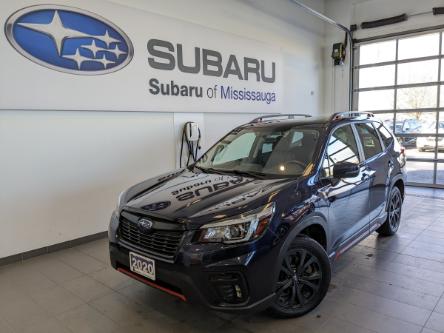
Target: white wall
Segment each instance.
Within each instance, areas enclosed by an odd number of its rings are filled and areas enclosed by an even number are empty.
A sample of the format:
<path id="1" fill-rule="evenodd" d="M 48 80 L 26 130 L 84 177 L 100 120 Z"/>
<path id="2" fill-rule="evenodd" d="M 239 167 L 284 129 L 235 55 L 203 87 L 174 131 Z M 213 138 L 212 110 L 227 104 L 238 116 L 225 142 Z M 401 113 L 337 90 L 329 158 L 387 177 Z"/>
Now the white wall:
<path id="1" fill-rule="evenodd" d="M 167 112 L 160 113 L 146 112 L 110 112 L 14 110 L 4 110 L 0 101 L 0 221 L 3 238 L 0 244 L 0 258 L 107 230 L 108 218 L 113 210 L 119 192 L 132 184 L 175 167 L 178 142 L 177 124 L 184 120 L 180 116 Z M 284 55 L 284 69 L 288 74 L 284 84 L 285 112 L 305 112 L 315 114 L 323 110 L 323 69 L 322 65 L 323 23 L 315 23 L 285 0 L 267 1 L 166 0 L 162 1 L 128 0 L 111 2 L 177 18 L 265 42 L 280 47 Z M 206 113 L 189 115 L 202 123 L 203 147 L 208 147 L 230 129 L 253 118 L 255 114 Z M 322 11 L 324 5 L 322 0 L 305 1 Z M 0 42 L 5 43 L 5 36 L 0 33 Z M 26 91 L 16 92 L 26 96 Z"/>
<path id="2" fill-rule="evenodd" d="M 433 7 L 440 7 L 444 6 L 444 0 L 393 0 L 389 1 L 379 0 L 373 0 L 356 3 L 353 7 L 353 19 L 354 23 L 360 23 L 364 21 L 370 21 L 402 14 L 412 15 L 421 13 L 431 11 Z M 392 25 L 373 29 L 359 30 L 355 33 L 357 38 L 362 38 L 377 35 L 382 35 L 388 33 L 399 32 L 419 28 L 427 27 L 444 24 L 444 19 L 442 15 L 438 16 L 434 16 L 431 14 L 409 17 L 408 21 Z"/>
<path id="3" fill-rule="evenodd" d="M 433 7 L 437 7 L 444 6 L 444 0 L 374 0 L 331 0 L 325 2 L 325 14 L 348 27 L 352 24 L 359 24 L 365 21 L 370 21 L 399 15 L 405 13 L 409 15 L 431 11 Z M 325 87 L 326 99 L 325 110 L 330 113 L 335 112 L 346 111 L 348 103 L 348 58 L 345 65 L 326 71 Z M 408 21 L 383 27 L 363 30 L 360 29 L 354 33 L 354 38 L 362 38 L 426 27 L 440 25 L 444 24 L 444 16 L 433 16 L 431 13 L 426 15 L 420 15 L 409 18 Z M 343 35 L 333 30 L 327 32 L 327 45 L 332 43 L 342 41 Z M 325 61 L 327 65 L 332 60 L 327 57 Z"/>
<path id="4" fill-rule="evenodd" d="M 29 111 L 2 111 L 0 115 L 0 132 L 1 178 L 0 216 L 3 234 L 8 236 L 2 238 L 0 257 L 72 239 L 106 230 L 106 222 L 115 205 L 117 192 L 130 184 L 141 181 L 148 176 L 163 172 L 174 167 L 173 114 L 115 113 L 56 111 L 41 112 Z"/>

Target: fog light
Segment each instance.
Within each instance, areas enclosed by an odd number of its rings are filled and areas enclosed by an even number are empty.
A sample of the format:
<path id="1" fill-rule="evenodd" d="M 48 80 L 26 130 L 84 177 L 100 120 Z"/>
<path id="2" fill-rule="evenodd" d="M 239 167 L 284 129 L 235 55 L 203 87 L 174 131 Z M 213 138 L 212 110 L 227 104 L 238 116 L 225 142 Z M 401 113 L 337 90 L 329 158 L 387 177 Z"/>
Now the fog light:
<path id="1" fill-rule="evenodd" d="M 236 294 L 237 298 L 241 299 L 242 297 L 242 291 L 239 285 L 236 284 L 235 287 Z"/>
<path id="2" fill-rule="evenodd" d="M 239 304 L 245 301 L 248 297 L 248 292 L 245 280 L 241 273 L 235 272 L 229 273 L 216 273 L 210 275 L 210 280 L 218 294 L 221 303 Z"/>

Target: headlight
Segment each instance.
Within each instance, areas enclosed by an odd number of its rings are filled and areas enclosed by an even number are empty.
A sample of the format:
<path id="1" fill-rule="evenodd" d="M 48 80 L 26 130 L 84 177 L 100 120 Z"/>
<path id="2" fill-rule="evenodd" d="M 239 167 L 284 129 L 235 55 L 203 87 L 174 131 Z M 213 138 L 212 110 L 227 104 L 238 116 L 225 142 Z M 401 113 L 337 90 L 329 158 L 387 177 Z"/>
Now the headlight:
<path id="1" fill-rule="evenodd" d="M 118 197 L 116 209 L 116 212 L 119 213 L 121 208 L 124 203 L 125 195 L 126 195 L 126 191 L 124 191 L 120 193 Z"/>
<path id="2" fill-rule="evenodd" d="M 205 225 L 200 228 L 199 242 L 221 242 L 227 244 L 245 242 L 259 237 L 263 234 L 272 218 L 275 209 L 274 204 L 272 204 L 260 208 L 260 209 L 235 219 L 226 220 Z"/>

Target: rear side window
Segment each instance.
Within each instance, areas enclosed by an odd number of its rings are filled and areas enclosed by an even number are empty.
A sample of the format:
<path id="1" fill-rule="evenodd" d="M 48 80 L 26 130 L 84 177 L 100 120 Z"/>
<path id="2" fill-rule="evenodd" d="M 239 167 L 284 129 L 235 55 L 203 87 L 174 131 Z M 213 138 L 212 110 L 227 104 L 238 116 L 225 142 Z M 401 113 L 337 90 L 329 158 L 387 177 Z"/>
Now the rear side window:
<path id="1" fill-rule="evenodd" d="M 377 130 L 378 130 L 385 147 L 387 147 L 391 145 L 393 143 L 394 139 L 392 135 L 387 129 L 385 126 L 379 123 L 375 122 L 373 123 Z"/>
<path id="2" fill-rule="evenodd" d="M 375 129 L 371 123 L 357 123 L 355 125 L 363 147 L 364 155 L 366 160 L 382 152 L 382 148 L 380 140 L 378 135 Z"/>

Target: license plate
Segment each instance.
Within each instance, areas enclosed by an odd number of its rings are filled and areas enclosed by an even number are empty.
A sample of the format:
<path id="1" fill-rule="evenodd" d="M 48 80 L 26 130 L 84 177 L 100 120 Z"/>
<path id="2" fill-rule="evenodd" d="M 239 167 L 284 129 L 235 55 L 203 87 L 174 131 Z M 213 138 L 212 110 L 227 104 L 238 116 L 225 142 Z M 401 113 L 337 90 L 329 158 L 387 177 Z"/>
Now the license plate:
<path id="1" fill-rule="evenodd" d="M 155 260 L 140 255 L 132 252 L 129 253 L 130 265 L 130 270 L 133 272 L 152 280 L 155 280 Z"/>

